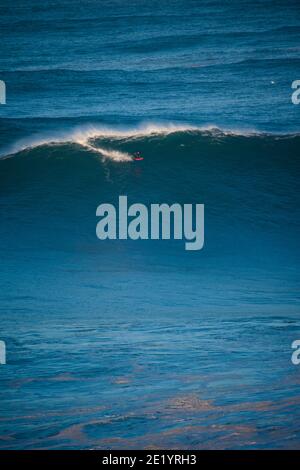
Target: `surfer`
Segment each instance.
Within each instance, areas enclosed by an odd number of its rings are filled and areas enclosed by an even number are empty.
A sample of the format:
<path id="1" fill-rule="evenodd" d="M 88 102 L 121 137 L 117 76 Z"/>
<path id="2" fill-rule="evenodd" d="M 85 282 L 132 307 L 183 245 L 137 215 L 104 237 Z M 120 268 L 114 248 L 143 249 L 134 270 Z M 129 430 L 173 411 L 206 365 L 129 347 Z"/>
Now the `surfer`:
<path id="1" fill-rule="evenodd" d="M 145 159 L 142 157 L 140 152 L 135 152 L 133 155 L 133 160 L 138 161 Z"/>

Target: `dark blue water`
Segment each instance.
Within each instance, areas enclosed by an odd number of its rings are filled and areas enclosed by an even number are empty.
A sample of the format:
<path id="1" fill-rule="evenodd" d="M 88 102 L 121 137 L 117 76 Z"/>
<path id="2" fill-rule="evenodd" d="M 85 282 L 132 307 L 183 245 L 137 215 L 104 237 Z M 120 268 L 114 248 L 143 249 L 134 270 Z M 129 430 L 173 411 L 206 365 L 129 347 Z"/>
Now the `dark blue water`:
<path id="1" fill-rule="evenodd" d="M 1 52 L 0 79 L 7 83 L 7 105 L 0 105 L 0 260 L 0 291 L 1 339 L 7 342 L 7 365 L 0 367 L 0 447 L 4 449 L 75 448 L 300 448 L 299 368 L 291 363 L 291 343 L 300 337 L 299 298 L 299 189 L 300 108 L 291 102 L 291 83 L 299 78 L 300 10 L 298 1 L 230 2 L 209 1 L 51 2 L 1 0 L 0 8 Z M 205 203 L 205 247 L 199 252 L 185 252 L 183 241 L 101 241 L 96 238 L 96 207 L 103 202 L 117 203 L 119 195 L 127 195 L 130 203 Z M 145 156 L 142 162 L 132 162 L 131 155 L 138 150 Z"/>

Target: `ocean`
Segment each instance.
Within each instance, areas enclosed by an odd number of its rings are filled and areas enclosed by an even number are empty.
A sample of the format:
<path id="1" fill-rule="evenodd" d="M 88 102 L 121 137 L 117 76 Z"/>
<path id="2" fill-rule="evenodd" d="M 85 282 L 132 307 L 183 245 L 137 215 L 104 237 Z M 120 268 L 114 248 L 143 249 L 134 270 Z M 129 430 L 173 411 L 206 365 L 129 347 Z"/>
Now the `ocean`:
<path id="1" fill-rule="evenodd" d="M 0 0 L 1 55 L 0 77 L 6 84 L 6 105 L 0 105 L 0 339 L 6 343 L 7 365 L 0 365 L 0 449 L 245 449 L 300 448 L 300 368 L 292 363 L 292 342 L 300 338 L 299 295 L 299 264 L 300 206 L 299 189 L 300 107 L 292 103 L 292 82 L 300 78 L 300 10 L 298 1 L 140 0 L 88 0 L 14 0 Z M 201 251 L 185 251 L 182 240 L 99 240 L 96 236 L 96 207 L 102 203 L 116 204 L 120 195 L 127 195 L 129 203 L 205 204 L 205 244 Z M 131 160 L 137 150 L 145 160 Z"/>

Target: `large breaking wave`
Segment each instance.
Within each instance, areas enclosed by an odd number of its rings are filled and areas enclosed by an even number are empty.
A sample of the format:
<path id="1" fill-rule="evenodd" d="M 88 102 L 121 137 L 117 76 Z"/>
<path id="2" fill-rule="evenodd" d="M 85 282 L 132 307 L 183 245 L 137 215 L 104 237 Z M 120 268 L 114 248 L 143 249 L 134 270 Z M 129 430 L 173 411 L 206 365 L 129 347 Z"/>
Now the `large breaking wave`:
<path id="1" fill-rule="evenodd" d="M 254 138 L 271 137 L 270 134 L 258 132 L 254 130 L 222 129 L 218 128 L 213 125 L 200 126 L 173 124 L 154 124 L 150 123 L 133 128 L 113 128 L 102 126 L 91 125 L 78 127 L 71 130 L 60 132 L 45 133 L 40 135 L 30 136 L 19 140 L 14 143 L 7 146 L 0 150 L 0 155 L 2 158 L 9 157 L 24 151 L 29 151 L 38 147 L 58 146 L 64 144 L 75 144 L 91 152 L 98 153 L 104 159 L 108 159 L 117 162 L 132 162 L 132 154 L 121 148 L 130 142 L 139 142 L 143 139 L 162 138 L 175 134 L 180 135 L 184 146 L 184 141 L 188 136 L 199 137 L 206 137 L 217 140 L 228 137 L 250 137 Z M 282 135 L 281 134 L 271 136 L 274 138 L 296 137 L 299 134 Z"/>

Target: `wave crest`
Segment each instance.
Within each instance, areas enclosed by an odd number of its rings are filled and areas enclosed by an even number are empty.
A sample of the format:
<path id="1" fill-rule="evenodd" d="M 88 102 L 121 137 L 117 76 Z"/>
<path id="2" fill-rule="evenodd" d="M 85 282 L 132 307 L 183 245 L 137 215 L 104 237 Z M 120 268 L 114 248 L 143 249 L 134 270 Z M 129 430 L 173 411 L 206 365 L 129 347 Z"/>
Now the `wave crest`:
<path id="1" fill-rule="evenodd" d="M 214 125 L 198 126 L 171 123 L 167 124 L 146 123 L 134 128 L 113 128 L 95 125 L 82 126 L 69 131 L 33 136 L 18 141 L 9 147 L 7 147 L 0 152 L 1 158 L 10 157 L 22 151 L 42 146 L 48 146 L 65 144 L 69 143 L 81 146 L 92 152 L 100 154 L 103 159 L 109 159 L 118 162 L 131 162 L 133 157 L 129 153 L 109 148 L 105 148 L 97 145 L 96 141 L 103 139 L 110 139 L 110 146 L 113 142 L 126 139 L 126 141 L 146 137 L 157 136 L 161 135 L 164 136 L 175 133 L 198 132 L 203 135 L 207 134 L 215 137 L 226 136 L 243 136 L 247 137 L 254 136 L 265 136 L 269 134 L 252 130 L 226 129 L 221 129 Z M 292 134 L 294 136 L 299 134 Z"/>

